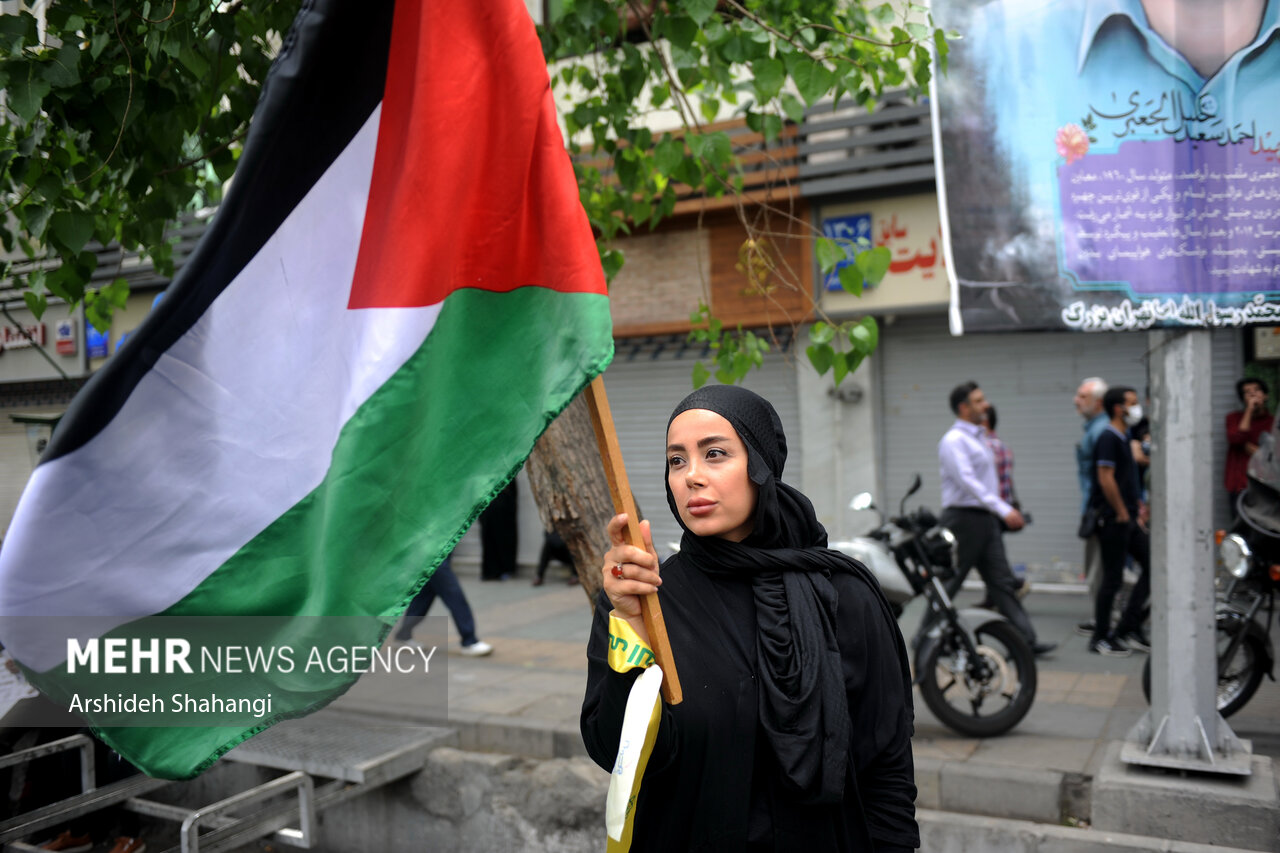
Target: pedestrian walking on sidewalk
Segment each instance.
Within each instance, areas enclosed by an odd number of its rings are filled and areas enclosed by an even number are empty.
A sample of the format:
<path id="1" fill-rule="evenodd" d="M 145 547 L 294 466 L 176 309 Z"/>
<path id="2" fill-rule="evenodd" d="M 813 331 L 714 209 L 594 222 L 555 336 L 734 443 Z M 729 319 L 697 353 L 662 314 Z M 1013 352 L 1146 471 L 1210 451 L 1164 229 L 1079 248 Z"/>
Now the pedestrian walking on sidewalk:
<path id="1" fill-rule="evenodd" d="M 998 419 L 996 408 L 988 402 L 987 410 L 984 417 L 985 440 L 992 453 L 995 462 L 1000 498 L 1021 513 L 1022 507 L 1018 499 L 1013 477 L 1014 456 L 1012 450 L 998 437 L 997 430 Z M 1017 596 L 1020 600 L 1029 594 L 1031 587 L 1030 580 L 1015 573 L 1015 577 L 1020 583 Z M 996 609 L 988 593 L 977 606 L 986 609 Z M 1029 519 L 1024 516 L 1024 523 Z"/>
<path id="2" fill-rule="evenodd" d="M 1098 513 L 1098 534 L 1102 560 L 1102 579 L 1095 601 L 1094 621 L 1095 627 L 1089 647 L 1091 652 L 1112 656 L 1128 656 L 1131 645 L 1147 652 L 1151 644 L 1141 629 L 1142 614 L 1149 595 L 1150 548 L 1147 531 L 1139 521 L 1141 489 L 1127 431 L 1126 417 L 1132 419 L 1138 398 L 1133 388 L 1109 388 L 1103 399 L 1104 412 L 1110 417 L 1107 428 L 1099 437 L 1094 449 L 1094 470 L 1090 504 Z M 1118 624 L 1112 631 L 1111 614 L 1116 594 L 1122 586 L 1126 557 L 1131 557 L 1140 568 L 1140 575 Z"/>
<path id="3" fill-rule="evenodd" d="M 666 440 L 668 502 L 684 531 L 680 551 L 660 566 L 649 551 L 624 544 L 625 516 L 616 516 L 607 528 L 611 540 L 587 652 L 589 668 L 580 726 L 588 752 L 601 767 L 612 771 L 619 751 L 624 710 L 650 644 L 640 612 L 640 596 L 657 591 L 685 698 L 678 706 L 659 703 L 651 749 L 635 800 L 632 851 L 757 850 L 869 851 L 903 853 L 919 847 L 911 743 L 912 719 L 910 675 L 902 636 L 876 581 L 862 565 L 826 547 L 827 536 L 806 496 L 781 481 L 787 444 L 777 412 L 766 400 L 740 386 L 705 386 L 684 399 L 670 417 Z M 648 522 L 640 530 L 651 547 Z"/>
<path id="4" fill-rule="evenodd" d="M 1102 399 L 1108 389 L 1107 383 L 1097 376 L 1083 379 L 1074 397 L 1074 404 L 1078 414 L 1084 419 L 1082 439 L 1075 447 L 1078 478 L 1081 494 L 1080 516 L 1082 520 L 1090 504 L 1090 495 L 1093 478 L 1093 450 L 1098 438 L 1106 428 L 1108 420 L 1102 409 Z M 1091 600 L 1096 598 L 1101 579 L 1101 563 L 1100 548 L 1096 531 L 1084 536 L 1083 569 L 1087 581 Z M 1077 624 L 1076 633 L 1088 637 L 1092 636 L 1095 626 L 1093 619 Z"/>
<path id="5" fill-rule="evenodd" d="M 400 643 L 417 643 L 412 637 L 412 631 L 424 619 L 437 596 L 443 600 L 451 615 L 461 638 L 461 653 L 470 656 L 485 656 L 493 651 L 492 645 L 478 639 L 473 614 L 459 582 L 451 567 L 451 553 L 441 563 L 407 608 L 399 628 L 393 638 Z"/>
<path id="6" fill-rule="evenodd" d="M 966 382 L 954 388 L 948 401 L 957 419 L 938 444 L 943 510 L 940 520 L 957 538 L 957 574 L 946 584 L 952 596 L 959 590 L 969 571 L 976 566 L 986 586 L 989 599 L 996 609 L 1024 634 L 1038 656 L 1056 649 L 1056 643 L 1038 642 L 1034 628 L 1017 595 L 1021 585 L 1009 566 L 1003 543 L 1004 529 L 1019 531 L 1025 524 L 1022 514 L 1000 496 L 995 457 L 985 439 L 984 419 L 988 405 L 982 390 L 975 382 Z"/>

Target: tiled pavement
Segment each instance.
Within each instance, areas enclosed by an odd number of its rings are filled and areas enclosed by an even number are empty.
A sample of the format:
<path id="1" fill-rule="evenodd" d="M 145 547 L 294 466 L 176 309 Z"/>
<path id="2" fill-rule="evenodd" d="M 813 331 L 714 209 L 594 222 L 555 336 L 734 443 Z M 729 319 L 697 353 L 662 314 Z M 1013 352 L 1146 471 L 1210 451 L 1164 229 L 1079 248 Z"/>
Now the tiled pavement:
<path id="1" fill-rule="evenodd" d="M 457 636 L 439 603 L 417 635 L 429 643 L 438 643 L 447 629 L 452 647 L 448 656 L 448 721 L 459 728 L 463 747 L 517 751 L 532 755 L 581 753 L 577 719 L 585 680 L 585 648 L 592 613 L 581 587 L 564 585 L 563 569 L 553 565 L 546 586 L 533 588 L 525 576 L 501 583 L 480 583 L 474 566 L 455 565 L 477 619 L 480 636 L 495 647 L 492 656 L 472 659 L 457 654 Z M 1147 708 L 1139 685 L 1145 656 L 1138 654 L 1122 660 L 1088 654 L 1085 639 L 1074 634 L 1073 625 L 1089 615 L 1084 593 L 1033 593 L 1025 603 L 1042 638 L 1060 642 L 1058 652 L 1040 660 L 1037 698 L 1028 716 L 1009 735 L 983 740 L 962 737 L 939 724 L 917 695 L 914 752 L 918 763 L 976 762 L 987 765 L 1094 775 L 1108 742 L 1123 738 Z M 1229 722 L 1239 737 L 1252 739 L 1256 753 L 1280 757 L 1280 687 L 1268 679 L 1248 706 Z M 438 713 L 424 711 L 419 697 L 362 691 L 360 685 L 339 704 L 347 708 L 405 719 L 438 718 Z M 909 635 L 919 617 L 918 608 L 909 608 L 901 623 Z"/>

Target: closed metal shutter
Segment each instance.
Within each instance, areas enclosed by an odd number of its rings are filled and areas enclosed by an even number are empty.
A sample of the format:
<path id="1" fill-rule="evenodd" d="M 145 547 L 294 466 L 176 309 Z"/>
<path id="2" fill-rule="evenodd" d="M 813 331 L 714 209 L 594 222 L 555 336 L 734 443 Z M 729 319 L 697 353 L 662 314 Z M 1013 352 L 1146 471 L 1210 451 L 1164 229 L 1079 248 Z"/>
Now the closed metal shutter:
<path id="1" fill-rule="evenodd" d="M 1073 580 L 1081 568 L 1082 546 L 1077 534 L 1080 498 L 1074 450 L 1082 434 L 1082 421 L 1071 402 L 1081 378 L 1101 375 L 1108 383 L 1134 386 L 1141 395 L 1147 384 L 1146 334 L 1027 333 L 950 336 L 944 317 L 905 318 L 881 329 L 882 422 L 880 432 L 884 477 L 880 492 L 881 505 L 894 511 L 913 474 L 919 472 L 925 484 L 909 505 L 922 504 L 938 511 L 941 499 L 936 444 L 955 419 L 948 406 L 949 390 L 967 379 L 977 381 L 998 411 L 998 434 L 1015 454 L 1014 481 L 1023 509 L 1033 515 L 1033 523 L 1023 531 L 1005 538 L 1011 564 L 1025 564 L 1037 580 Z"/>
<path id="2" fill-rule="evenodd" d="M 1227 445 L 1225 429 L 1225 418 L 1228 413 L 1242 407 L 1235 393 L 1235 382 L 1244 375 L 1243 331 L 1230 329 L 1212 331 L 1212 366 L 1213 388 L 1212 397 L 1213 449 L 1214 467 L 1211 481 L 1214 495 L 1214 528 L 1229 528 L 1230 507 L 1223 483 Z M 1274 388 L 1271 393 L 1274 400 Z"/>
<path id="3" fill-rule="evenodd" d="M 636 344 L 619 340 L 615 359 L 605 374 L 607 393 L 629 479 L 642 513 L 651 521 L 656 549 L 663 558 L 669 553 L 668 543 L 678 542 L 682 531 L 668 508 L 665 493 L 665 440 L 668 417 L 678 402 L 692 391 L 691 373 L 694 363 L 701 357 L 700 349 L 682 346 L 683 337 L 662 343 Z M 789 442 L 790 474 L 798 477 L 799 435 L 798 401 L 794 363 L 776 352 L 765 358 L 764 366 L 751 372 L 742 384 L 769 400 L 779 413 Z"/>

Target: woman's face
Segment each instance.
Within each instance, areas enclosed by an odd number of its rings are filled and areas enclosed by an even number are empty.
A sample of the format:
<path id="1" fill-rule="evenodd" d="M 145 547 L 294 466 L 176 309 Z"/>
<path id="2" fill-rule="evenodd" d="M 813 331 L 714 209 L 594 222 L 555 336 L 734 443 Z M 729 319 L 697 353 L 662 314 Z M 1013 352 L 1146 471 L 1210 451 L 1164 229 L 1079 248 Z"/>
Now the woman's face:
<path id="1" fill-rule="evenodd" d="M 668 432 L 667 463 L 669 485 L 682 521 L 692 533 L 702 536 L 716 536 L 737 542 L 746 538 L 752 532 L 758 488 L 748 477 L 748 461 L 746 447 L 726 418 L 708 410 L 692 409 L 681 413 L 671 422 Z"/>

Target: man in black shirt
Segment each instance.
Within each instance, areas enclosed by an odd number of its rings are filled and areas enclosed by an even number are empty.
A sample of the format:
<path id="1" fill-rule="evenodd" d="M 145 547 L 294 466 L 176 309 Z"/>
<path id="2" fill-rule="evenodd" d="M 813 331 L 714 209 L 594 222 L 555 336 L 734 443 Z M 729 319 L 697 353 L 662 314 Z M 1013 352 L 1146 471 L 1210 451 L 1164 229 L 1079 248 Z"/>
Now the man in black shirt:
<path id="1" fill-rule="evenodd" d="M 1149 541 L 1147 533 L 1138 521 L 1141 490 L 1137 469 L 1126 430 L 1126 416 L 1137 403 L 1137 394 L 1132 388 L 1110 388 L 1103 397 L 1103 409 L 1109 420 L 1108 426 L 1099 437 L 1094 448 L 1090 505 L 1099 510 L 1098 533 L 1102 565 L 1102 578 L 1095 601 L 1095 628 L 1089 649 L 1095 653 L 1113 656 L 1129 656 L 1131 645 L 1149 651 L 1149 644 L 1141 629 L 1141 615 L 1149 590 Z M 1140 567 L 1141 573 L 1115 631 L 1111 631 L 1111 612 L 1116 594 L 1122 585 L 1126 555 L 1131 556 Z"/>

